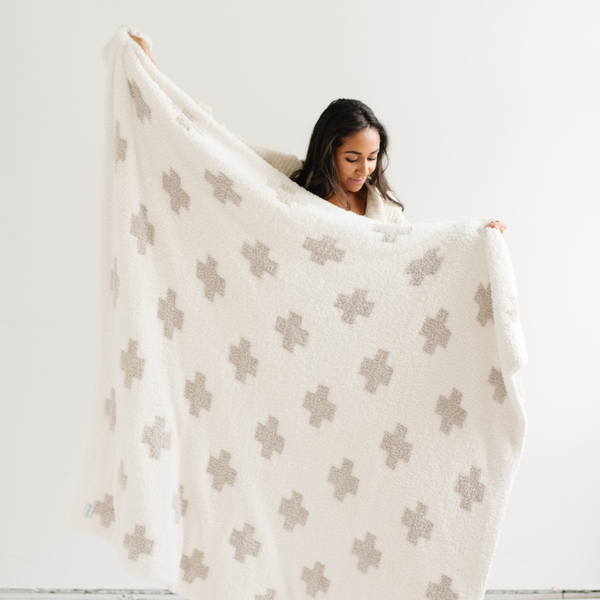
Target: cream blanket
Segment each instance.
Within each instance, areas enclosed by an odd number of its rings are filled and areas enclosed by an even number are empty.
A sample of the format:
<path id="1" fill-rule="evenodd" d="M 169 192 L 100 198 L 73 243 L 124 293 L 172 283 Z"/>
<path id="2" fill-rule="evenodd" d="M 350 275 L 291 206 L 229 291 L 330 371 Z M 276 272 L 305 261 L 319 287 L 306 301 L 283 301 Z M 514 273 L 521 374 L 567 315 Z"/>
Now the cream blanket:
<path id="1" fill-rule="evenodd" d="M 527 425 L 519 374 L 527 359 L 519 317 L 514 274 L 502 234 L 485 226 L 492 218 L 410 225 L 379 222 L 335 207 L 292 182 L 221 125 L 155 67 L 127 32 L 150 38 L 128 26 L 121 26 L 102 51 L 106 67 L 105 156 L 101 227 L 100 303 L 95 380 L 83 467 L 66 524 L 112 543 L 127 574 L 161 583 L 174 592 L 194 600 L 294 600 L 316 598 L 335 600 L 481 600 L 514 478 L 521 457 Z"/>

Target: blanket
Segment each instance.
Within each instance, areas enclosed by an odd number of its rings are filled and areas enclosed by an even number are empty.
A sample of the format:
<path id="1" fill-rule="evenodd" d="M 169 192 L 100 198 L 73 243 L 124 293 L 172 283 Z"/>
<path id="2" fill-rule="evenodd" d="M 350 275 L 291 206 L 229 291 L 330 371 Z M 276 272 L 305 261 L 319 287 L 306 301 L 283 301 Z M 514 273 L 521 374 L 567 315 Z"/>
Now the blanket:
<path id="1" fill-rule="evenodd" d="M 478 216 L 465 220 L 407 225 L 381 222 L 341 209 L 307 191 L 268 164 L 159 70 L 128 35 L 149 36 L 123 24 L 101 51 L 106 68 L 104 177 L 101 201 L 100 290 L 95 377 L 85 451 L 67 525 L 105 540 L 117 550 L 124 571 L 194 600 L 481 600 L 527 432 L 520 372 L 527 360 L 510 257 L 501 232 L 485 226 L 491 219 Z"/>

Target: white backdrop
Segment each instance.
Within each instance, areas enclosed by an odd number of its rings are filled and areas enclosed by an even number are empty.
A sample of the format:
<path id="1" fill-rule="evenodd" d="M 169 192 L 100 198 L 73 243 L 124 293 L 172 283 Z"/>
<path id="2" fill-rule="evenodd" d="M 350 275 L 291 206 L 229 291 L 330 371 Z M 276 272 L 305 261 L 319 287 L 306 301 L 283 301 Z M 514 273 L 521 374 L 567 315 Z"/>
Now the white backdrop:
<path id="1" fill-rule="evenodd" d="M 487 589 L 600 589 L 600 457 L 598 423 L 600 419 L 598 231 L 600 224 L 600 2 L 596 0 L 450 0 L 302 0 L 225 0 L 221 2 L 104 0 L 3 0 L 0 4 L 1 110 L 1 175 L 0 456 L 0 587 L 109 588 L 165 587 L 124 574 L 112 546 L 63 525 L 80 467 L 91 398 L 98 291 L 100 187 L 102 168 L 104 68 L 99 51 L 122 23 L 147 33 L 155 43 L 152 55 L 163 72 L 191 96 L 211 105 L 216 119 L 253 142 L 304 157 L 312 127 L 329 102 L 338 97 L 359 98 L 372 107 L 391 136 L 389 180 L 406 206 L 406 218 L 415 223 L 491 215 L 507 224 L 505 235 L 515 270 L 529 362 L 523 372 L 528 428 L 524 455 L 515 481 Z"/>

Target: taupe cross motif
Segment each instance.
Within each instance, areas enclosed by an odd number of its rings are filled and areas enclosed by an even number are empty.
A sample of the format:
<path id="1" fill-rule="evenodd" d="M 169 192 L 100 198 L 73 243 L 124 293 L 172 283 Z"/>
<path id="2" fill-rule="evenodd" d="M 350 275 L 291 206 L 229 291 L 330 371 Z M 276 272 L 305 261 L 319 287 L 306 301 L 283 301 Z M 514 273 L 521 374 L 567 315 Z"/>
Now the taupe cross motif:
<path id="1" fill-rule="evenodd" d="M 188 500 L 183 498 L 183 485 L 179 483 L 178 493 L 173 494 L 173 498 L 172 507 L 175 512 L 175 523 L 179 523 L 182 516 L 185 516 L 188 504 Z"/>
<path id="2" fill-rule="evenodd" d="M 93 514 L 98 514 L 101 518 L 101 525 L 107 528 L 109 527 L 111 523 L 116 521 L 113 500 L 113 496 L 105 493 L 104 496 L 104 501 L 95 501 L 94 507 Z"/>
<path id="3" fill-rule="evenodd" d="M 512 321 L 516 323 L 520 319 L 519 313 L 519 309 L 517 300 L 517 296 L 510 296 L 508 299 L 508 303 L 509 305 L 506 310 L 509 317 Z"/>
<path id="4" fill-rule="evenodd" d="M 114 257 L 114 269 L 111 269 L 111 279 L 110 288 L 113 292 L 113 304 L 116 308 L 116 302 L 118 295 L 119 287 L 120 283 L 120 279 L 117 273 L 117 259 L 118 258 Z"/>
<path id="5" fill-rule="evenodd" d="M 264 425 L 259 422 L 255 433 L 255 439 L 262 443 L 261 455 L 270 460 L 273 450 L 281 454 L 285 441 L 283 437 L 277 433 L 278 421 L 275 417 L 269 415 L 267 425 Z"/>
<path id="6" fill-rule="evenodd" d="M 269 588 L 268 587 L 266 595 L 255 595 L 255 600 L 275 600 L 276 590 Z"/>
<path id="7" fill-rule="evenodd" d="M 247 373 L 257 376 L 256 375 L 258 360 L 250 355 L 250 342 L 244 338 L 240 338 L 240 343 L 238 347 L 230 345 L 229 357 L 229 361 L 235 365 L 236 369 L 235 378 L 245 383 Z"/>
<path id="8" fill-rule="evenodd" d="M 365 541 L 361 541 L 355 537 L 353 546 L 352 553 L 358 556 L 360 560 L 357 565 L 358 569 L 366 573 L 369 566 L 378 567 L 382 553 L 375 549 L 376 536 L 373 534 L 367 531 L 365 537 Z"/>
<path id="9" fill-rule="evenodd" d="M 224 297 L 226 281 L 216 273 L 216 268 L 218 263 L 212 256 L 208 255 L 206 264 L 203 264 L 199 259 L 197 262 L 197 277 L 204 283 L 205 289 L 205 297 L 212 301 L 214 301 L 215 294 L 217 293 Z"/>
<path id="10" fill-rule="evenodd" d="M 162 174 L 162 187 L 166 190 L 170 197 L 170 205 L 173 211 L 179 214 L 179 211 L 182 206 L 189 210 L 190 204 L 190 197 L 188 193 L 181 188 L 181 179 L 178 173 L 171 167 L 169 175 L 164 172 Z"/>
<path id="11" fill-rule="evenodd" d="M 123 544 L 124 547 L 129 550 L 128 558 L 135 561 L 138 560 L 139 555 L 143 553 L 146 554 L 152 554 L 154 540 L 151 540 L 145 537 L 146 526 L 136 525 L 135 526 L 134 536 L 126 533 L 124 537 Z"/>
<path id="12" fill-rule="evenodd" d="M 257 240 L 255 247 L 250 246 L 247 242 L 243 242 L 242 255 L 250 261 L 250 271 L 259 278 L 262 278 L 262 275 L 265 271 L 274 277 L 278 266 L 276 262 L 268 258 L 269 248 L 264 244 Z"/>
<path id="13" fill-rule="evenodd" d="M 134 101 L 137 115 L 140 121 L 144 122 L 144 118 L 148 118 L 149 121 L 151 121 L 151 110 L 148 104 L 144 100 L 140 89 L 135 82 L 128 80 L 129 92 Z"/>
<path id="14" fill-rule="evenodd" d="M 444 326 L 449 315 L 449 314 L 444 308 L 440 308 L 434 320 L 428 316 L 426 316 L 425 321 L 419 333 L 427 338 L 426 342 L 423 348 L 424 351 L 432 355 L 437 345 L 440 345 L 444 348 L 446 348 L 452 332 Z"/>
<path id="15" fill-rule="evenodd" d="M 154 424 L 152 427 L 146 426 L 144 428 L 142 438 L 142 443 L 148 444 L 150 448 L 150 452 L 149 457 L 157 459 L 160 457 L 160 453 L 161 449 L 170 449 L 171 433 L 168 433 L 164 430 L 166 418 L 155 416 Z"/>
<path id="16" fill-rule="evenodd" d="M 479 310 L 477 318 L 481 325 L 485 326 L 489 318 L 493 324 L 494 321 L 491 288 L 491 284 L 490 282 L 486 288 L 480 283 L 479 283 L 477 292 L 474 298 L 479 305 Z"/>
<path id="17" fill-rule="evenodd" d="M 371 229 L 382 234 L 382 242 L 389 243 L 394 243 L 401 232 L 397 228 L 393 227 L 386 223 L 379 222 L 372 225 Z"/>
<path id="18" fill-rule="evenodd" d="M 191 557 L 186 556 L 183 552 L 179 567 L 184 570 L 184 574 L 183 579 L 189 583 L 193 582 L 195 578 L 199 577 L 205 580 L 209 571 L 209 567 L 203 564 L 204 552 L 194 548 Z"/>
<path id="19" fill-rule="evenodd" d="M 193 114 L 185 108 L 182 108 L 181 111 L 191 122 L 195 124 L 198 122 L 198 118 Z"/>
<path id="20" fill-rule="evenodd" d="M 375 395 L 379 384 L 388 385 L 393 372 L 393 368 L 385 364 L 386 363 L 389 352 L 379 348 L 374 359 L 364 357 L 360 369 L 359 374 L 366 377 L 365 389 Z"/>
<path id="21" fill-rule="evenodd" d="M 122 491 L 126 489 L 127 487 L 127 480 L 128 478 L 124 471 L 124 461 L 122 460 L 121 459 L 118 474 L 118 479 L 120 483 Z"/>
<path id="22" fill-rule="evenodd" d="M 351 474 L 353 466 L 353 462 L 345 457 L 342 462 L 342 467 L 338 468 L 334 466 L 331 467 L 328 480 L 331 483 L 335 484 L 334 497 L 342 502 L 345 498 L 345 494 L 350 493 L 356 495 L 358 488 L 359 480 Z"/>
<path id="23" fill-rule="evenodd" d="M 405 437 L 407 433 L 407 428 L 401 424 L 397 423 L 395 431 L 393 435 L 386 431 L 385 430 L 383 440 L 380 447 L 388 452 L 388 454 L 385 465 L 395 470 L 398 460 L 402 459 L 404 461 L 408 463 L 412 449 L 412 444 L 406 442 Z"/>
<path id="24" fill-rule="evenodd" d="M 154 244 L 154 226 L 149 223 L 147 216 L 147 209 L 144 204 L 140 204 L 140 211 L 137 215 L 132 214 L 130 233 L 134 236 L 138 238 L 137 249 L 138 253 L 142 254 L 146 254 L 146 243 Z"/>
<path id="25" fill-rule="evenodd" d="M 115 166 L 117 165 L 119 160 L 122 161 L 126 161 L 127 144 L 127 140 L 120 137 L 120 124 L 118 120 L 116 122 L 115 149 L 115 153 L 116 157 Z"/>
<path id="26" fill-rule="evenodd" d="M 472 466 L 470 472 L 470 476 L 464 476 L 460 475 L 456 483 L 455 491 L 461 494 L 462 496 L 460 507 L 468 511 L 471 511 L 473 500 L 480 503 L 483 502 L 484 492 L 487 487 L 478 481 L 481 473 L 481 469 Z"/>
<path id="27" fill-rule="evenodd" d="M 305 525 L 309 514 L 307 510 L 302 507 L 302 503 L 303 495 L 296 491 L 292 491 L 292 498 L 288 499 L 282 498 L 278 512 L 286 517 L 283 525 L 286 530 L 293 531 L 296 524 L 298 523 Z"/>
<path id="28" fill-rule="evenodd" d="M 301 579 L 307 583 L 307 587 L 306 591 L 309 595 L 314 597 L 318 591 L 322 591 L 326 593 L 330 585 L 330 580 L 324 576 L 325 565 L 316 560 L 314 569 L 309 569 L 308 567 L 304 567 L 302 572 Z"/>
<path id="29" fill-rule="evenodd" d="M 417 502 L 417 507 L 415 512 L 406 507 L 402 519 L 402 524 L 410 528 L 407 536 L 407 540 L 416 545 L 420 537 L 430 539 L 433 524 L 425 518 L 428 506 L 420 502 Z"/>
<path id="30" fill-rule="evenodd" d="M 109 425 L 111 430 L 114 431 L 116 426 L 116 404 L 115 389 L 111 387 L 111 393 L 110 397 L 105 399 L 105 409 L 104 411 L 105 415 L 109 417 Z"/>
<path id="31" fill-rule="evenodd" d="M 375 304 L 366 300 L 367 290 L 361 289 L 355 289 L 351 297 L 340 293 L 337 298 L 334 304 L 334 307 L 342 309 L 342 314 L 341 319 L 348 323 L 353 324 L 357 316 L 360 315 L 367 317 L 369 316 Z"/>
<path id="32" fill-rule="evenodd" d="M 432 600 L 458 600 L 459 595 L 451 590 L 450 587 L 453 579 L 445 575 L 442 575 L 440 584 L 429 582 L 426 594 L 426 598 Z"/>
<path id="33" fill-rule="evenodd" d="M 495 390 L 493 396 L 494 400 L 502 404 L 507 395 L 507 393 L 504 382 L 503 376 L 501 371 L 492 366 L 491 369 L 488 380 L 488 384 L 489 383 L 495 386 Z"/>
<path id="34" fill-rule="evenodd" d="M 306 393 L 303 407 L 309 410 L 311 414 L 309 422 L 314 427 L 319 428 L 323 419 L 326 419 L 332 422 L 336 407 L 337 406 L 328 400 L 329 387 L 319 384 L 316 393 L 308 391 Z"/>
<path id="35" fill-rule="evenodd" d="M 294 197 L 297 195 L 297 187 L 279 182 L 276 183 L 269 181 L 265 184 L 275 190 L 278 200 L 285 204 L 290 205 L 294 202 L 303 203 Z"/>
<path id="36" fill-rule="evenodd" d="M 176 120 L 182 127 L 188 131 L 191 131 L 192 127 L 196 132 L 202 133 L 201 129 L 197 123 L 198 119 L 190 112 L 186 108 L 180 109 L 177 107 L 180 110 L 182 114 L 177 115 Z"/>
<path id="37" fill-rule="evenodd" d="M 444 258 L 437 255 L 441 247 L 437 247 L 428 250 L 423 257 L 412 261 L 405 271 L 406 274 L 412 275 L 411 281 L 409 283 L 416 286 L 421 285 L 426 275 L 430 274 L 432 275 L 437 272 Z"/>
<path id="38" fill-rule="evenodd" d="M 275 328 L 276 332 L 283 334 L 282 344 L 285 349 L 293 353 L 294 351 L 295 343 L 305 347 L 309 332 L 301 328 L 302 316 L 299 315 L 292 311 L 289 311 L 289 317 L 287 320 L 279 315 L 277 318 Z"/>
<path id="39" fill-rule="evenodd" d="M 212 399 L 212 394 L 205 389 L 206 376 L 199 372 L 195 372 L 195 379 L 193 382 L 186 379 L 184 394 L 184 397 L 190 401 L 190 414 L 199 418 L 202 407 L 209 412 L 210 410 Z"/>
<path id="40" fill-rule="evenodd" d="M 220 453 L 220 458 L 217 459 L 211 455 L 206 471 L 210 474 L 214 476 L 212 487 L 222 492 L 223 487 L 226 483 L 233 486 L 237 473 L 234 469 L 229 466 L 229 462 L 232 454 L 222 449 Z"/>
<path id="41" fill-rule="evenodd" d="M 178 123 L 187 131 L 191 131 L 191 124 L 187 118 L 182 115 L 177 115 L 175 119 L 177 123 Z"/>
<path id="42" fill-rule="evenodd" d="M 129 338 L 128 343 L 128 348 L 127 352 L 121 350 L 120 363 L 120 368 L 124 370 L 125 374 L 125 380 L 124 384 L 126 388 L 131 388 L 133 378 L 135 377 L 141 379 L 143 374 L 145 359 L 136 356 L 137 350 L 138 342 Z"/>
<path id="43" fill-rule="evenodd" d="M 243 563 L 247 555 L 257 556 L 261 545 L 260 542 L 253 539 L 254 527 L 244 522 L 244 527 L 242 532 L 234 529 L 230 537 L 229 543 L 235 547 L 236 551 L 234 558 Z"/>
<path id="44" fill-rule="evenodd" d="M 176 308 L 176 292 L 168 287 L 166 300 L 159 298 L 157 316 L 164 321 L 164 335 L 172 340 L 174 329 L 176 328 L 181 330 L 183 321 L 183 311 Z"/>
<path id="45" fill-rule="evenodd" d="M 308 237 L 303 244 L 303 247 L 311 252 L 310 260 L 322 265 L 329 259 L 340 263 L 346 251 L 335 247 L 337 240 L 325 235 L 320 241 Z"/>
<path id="46" fill-rule="evenodd" d="M 442 416 L 442 420 L 439 430 L 449 435 L 454 424 L 462 428 L 465 419 L 467 415 L 467 411 L 460 407 L 460 403 L 462 398 L 462 393 L 453 387 L 449 398 L 440 395 L 434 412 Z"/>
<path id="47" fill-rule="evenodd" d="M 212 185 L 214 196 L 225 205 L 227 200 L 231 200 L 235 205 L 239 206 L 243 198 L 232 189 L 233 180 L 228 177 L 220 171 L 218 176 L 215 176 L 210 170 L 206 169 L 205 174 L 205 179 Z"/>

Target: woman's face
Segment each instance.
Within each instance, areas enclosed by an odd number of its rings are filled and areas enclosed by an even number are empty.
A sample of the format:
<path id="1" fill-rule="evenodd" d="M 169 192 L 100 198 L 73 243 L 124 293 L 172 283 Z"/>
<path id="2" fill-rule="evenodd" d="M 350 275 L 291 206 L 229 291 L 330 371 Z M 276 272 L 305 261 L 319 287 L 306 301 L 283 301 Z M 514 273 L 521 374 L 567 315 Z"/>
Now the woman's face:
<path id="1" fill-rule="evenodd" d="M 345 192 L 356 193 L 361 189 L 366 179 L 376 168 L 380 139 L 378 131 L 372 126 L 350 135 L 336 151 L 336 161 L 340 183 Z"/>

